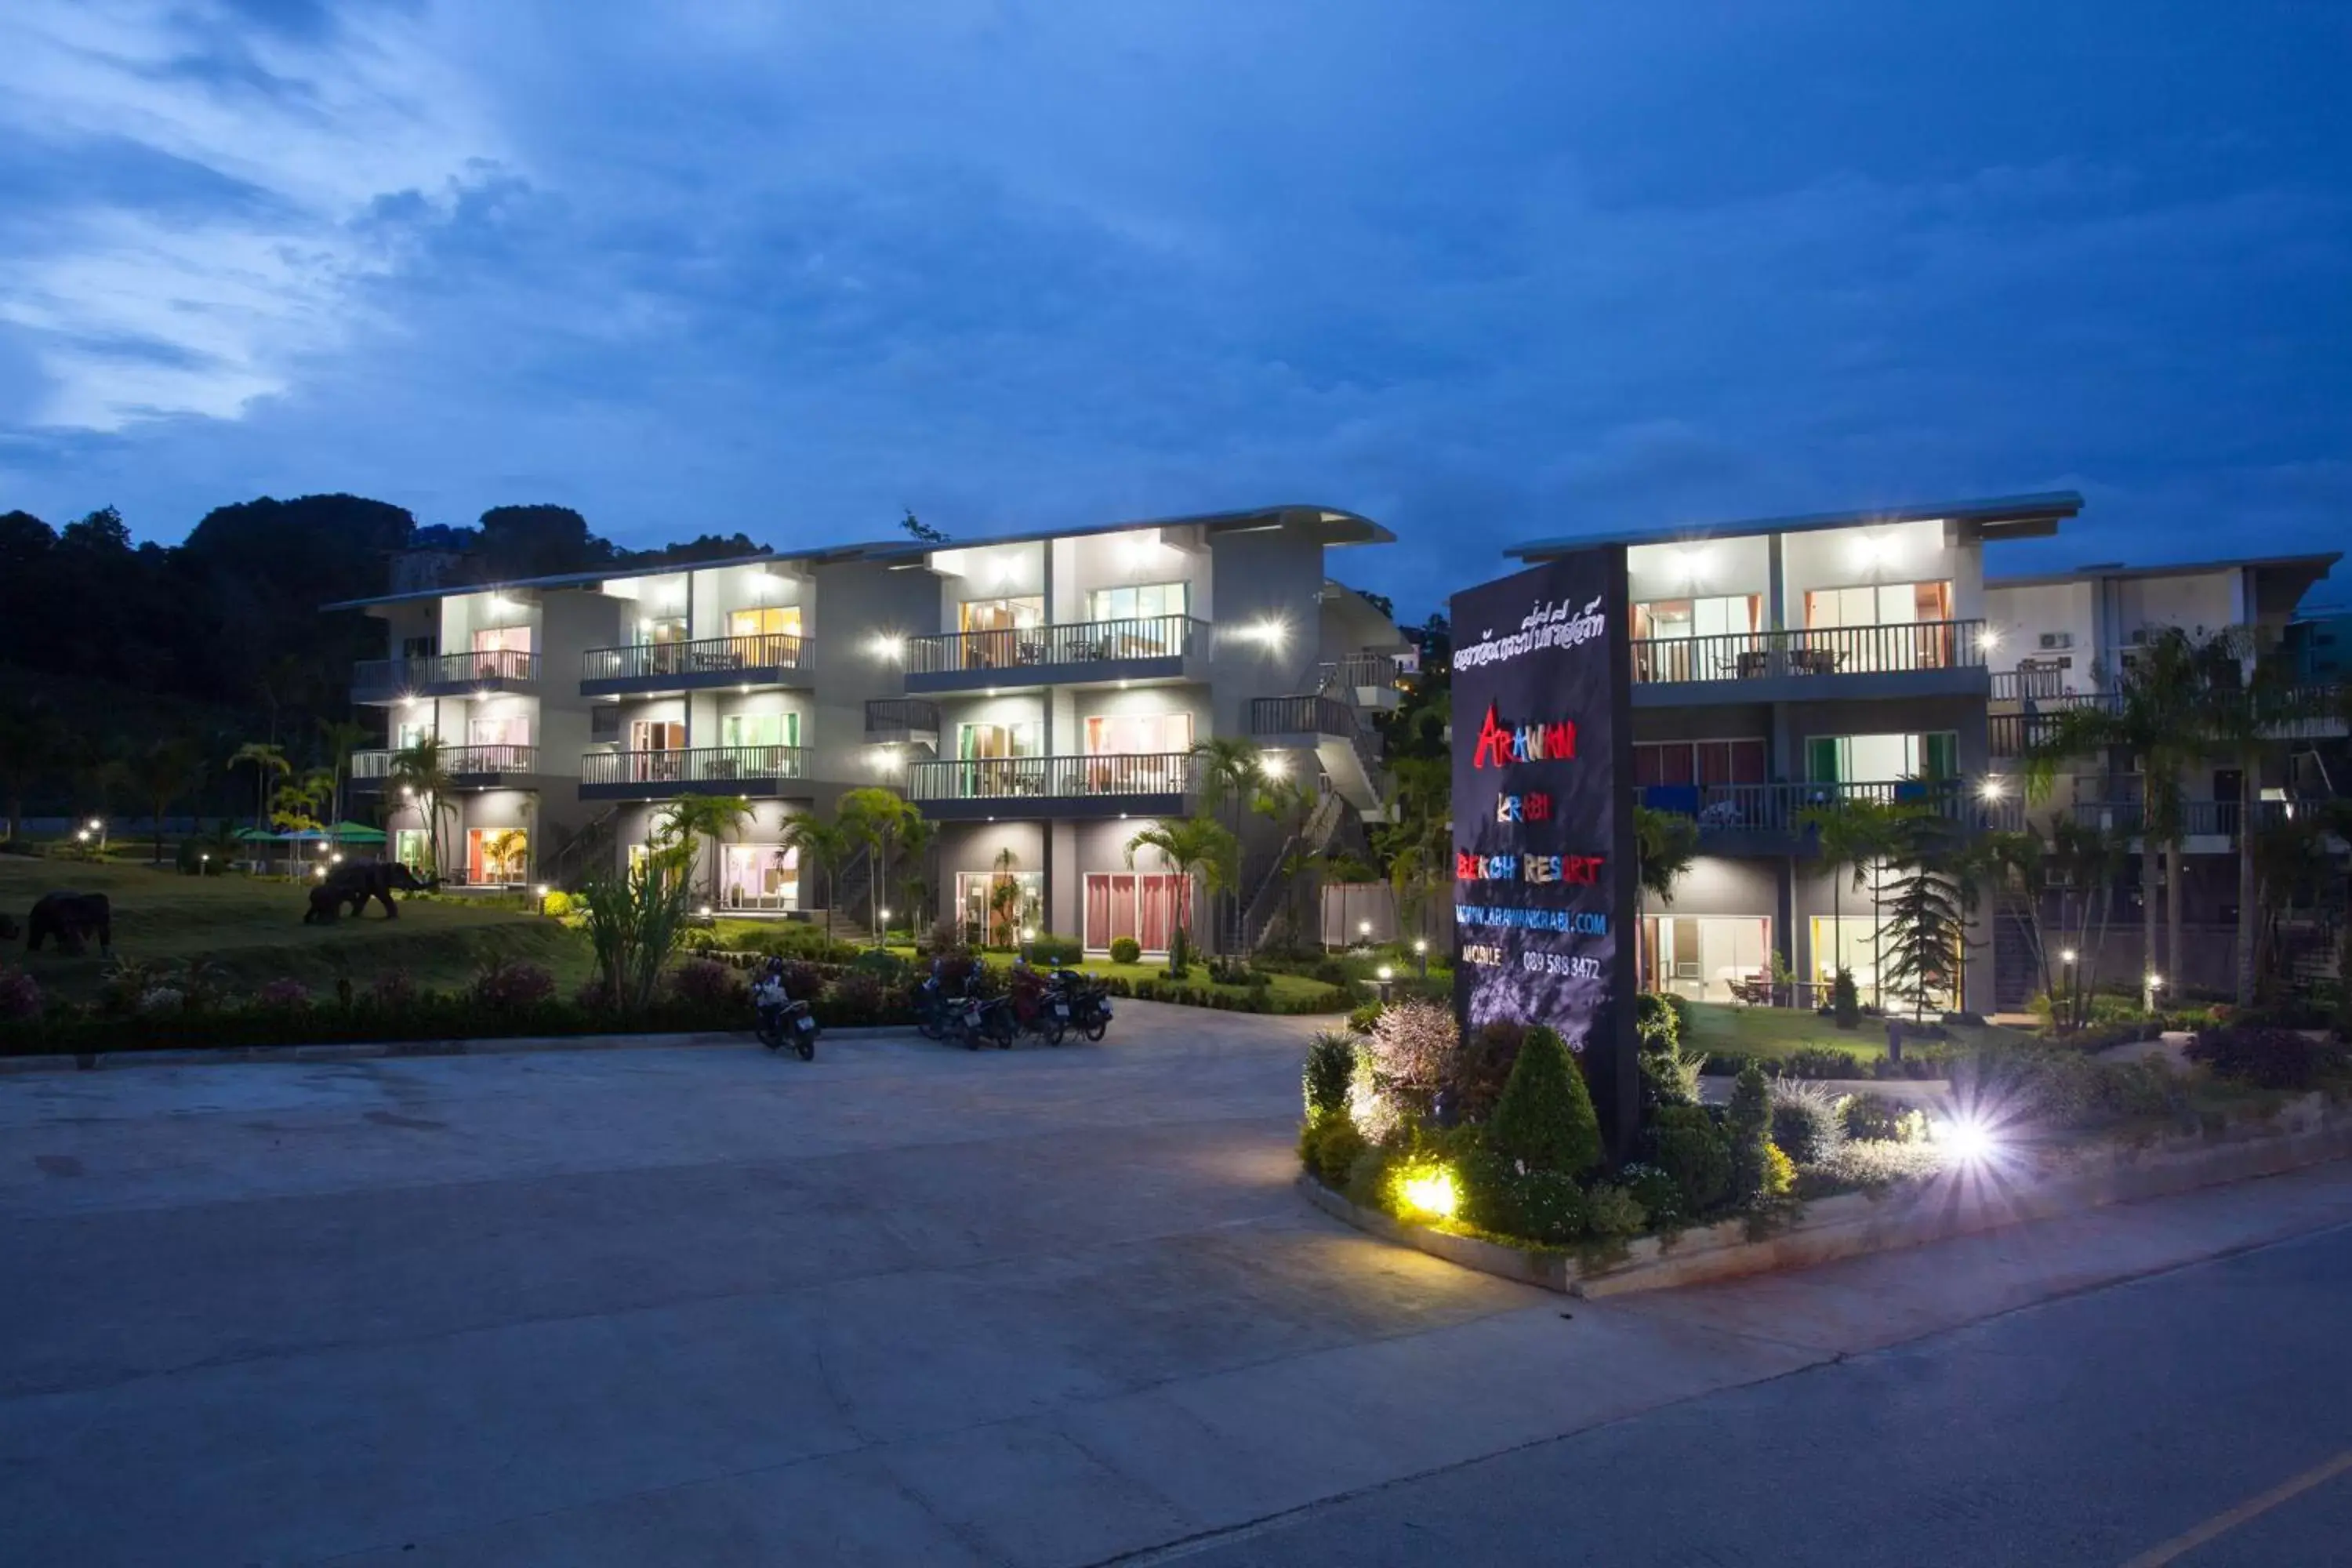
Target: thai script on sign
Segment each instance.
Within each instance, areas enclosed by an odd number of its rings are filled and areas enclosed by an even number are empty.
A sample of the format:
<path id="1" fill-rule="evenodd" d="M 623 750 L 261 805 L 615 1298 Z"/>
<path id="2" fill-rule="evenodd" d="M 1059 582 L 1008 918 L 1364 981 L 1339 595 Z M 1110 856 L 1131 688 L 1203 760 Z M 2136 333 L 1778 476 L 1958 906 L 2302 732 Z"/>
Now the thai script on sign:
<path id="1" fill-rule="evenodd" d="M 1516 763 L 1574 759 L 1576 752 L 1576 726 L 1572 721 L 1506 726 L 1499 721 L 1496 705 L 1490 703 L 1483 721 L 1473 758 L 1474 770 Z"/>
<path id="2" fill-rule="evenodd" d="M 1456 669 L 1503 662 L 1529 652 L 1550 647 L 1573 647 L 1604 634 L 1606 615 L 1601 608 L 1601 596 L 1597 595 L 1579 611 L 1565 601 L 1549 605 L 1538 602 L 1522 621 L 1518 631 L 1497 637 L 1491 628 L 1482 630 L 1479 640 L 1456 648 L 1453 658 Z"/>

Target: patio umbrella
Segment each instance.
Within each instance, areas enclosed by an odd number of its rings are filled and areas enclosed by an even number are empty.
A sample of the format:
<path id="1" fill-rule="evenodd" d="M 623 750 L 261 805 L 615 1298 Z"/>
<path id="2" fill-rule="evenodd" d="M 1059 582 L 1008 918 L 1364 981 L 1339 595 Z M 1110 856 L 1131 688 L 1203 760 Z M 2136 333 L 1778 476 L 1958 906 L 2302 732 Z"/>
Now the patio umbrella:
<path id="1" fill-rule="evenodd" d="M 336 822 L 327 834 L 339 844 L 383 845 L 387 842 L 387 836 L 383 830 L 350 821 Z"/>

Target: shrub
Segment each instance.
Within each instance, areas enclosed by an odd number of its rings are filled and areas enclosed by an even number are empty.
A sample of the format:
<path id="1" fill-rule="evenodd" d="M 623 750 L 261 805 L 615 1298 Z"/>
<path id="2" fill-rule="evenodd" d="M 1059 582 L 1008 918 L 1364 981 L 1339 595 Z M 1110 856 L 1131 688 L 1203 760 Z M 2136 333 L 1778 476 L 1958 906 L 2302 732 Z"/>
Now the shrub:
<path id="1" fill-rule="evenodd" d="M 551 918 L 562 919 L 571 916 L 574 911 L 574 900 L 571 893 L 559 889 L 549 892 L 540 903 L 541 912 Z"/>
<path id="2" fill-rule="evenodd" d="M 1771 1084 L 1770 1141 L 1798 1164 L 1815 1165 L 1831 1158 L 1846 1135 L 1843 1114 L 1847 1097 L 1832 1093 L 1815 1083 L 1783 1079 Z"/>
<path id="3" fill-rule="evenodd" d="M 1528 1033 L 1526 1025 L 1507 1020 L 1494 1020 L 1481 1025 L 1461 1047 L 1451 1090 L 1454 1110 L 1465 1121 L 1479 1124 L 1489 1121 L 1515 1067 Z"/>
<path id="4" fill-rule="evenodd" d="M 899 955 L 883 949 L 869 949 L 860 952 L 850 966 L 854 973 L 869 975 L 887 984 L 903 983 L 908 972 L 908 963 Z"/>
<path id="5" fill-rule="evenodd" d="M 478 972 L 470 991 L 475 1003 L 490 1011 L 520 1010 L 552 999 L 556 987 L 552 975 L 543 967 L 525 962 L 504 962 L 490 960 Z"/>
<path id="6" fill-rule="evenodd" d="M 404 1009 L 415 1001 L 417 991 L 413 978 L 405 968 L 379 971 L 369 984 L 368 1001 L 373 1007 L 383 1010 Z"/>
<path id="7" fill-rule="evenodd" d="M 1253 968 L 1245 957 L 1212 959 L 1207 965 L 1207 977 L 1212 984 L 1237 986 L 1256 990 L 1265 990 L 1271 986 L 1271 976 Z"/>
<path id="8" fill-rule="evenodd" d="M 1385 1009 L 1385 1004 L 1376 999 L 1353 1007 L 1349 1013 L 1348 1027 L 1358 1034 L 1369 1035 Z"/>
<path id="9" fill-rule="evenodd" d="M 1643 1049 L 1678 1045 L 1681 1032 L 1679 1016 L 1668 994 L 1654 993 L 1641 993 L 1636 999 L 1636 1033 L 1639 1043 Z"/>
<path id="10" fill-rule="evenodd" d="M 1362 1054 L 1370 1058 L 1383 1086 L 1424 1100 L 1454 1079 L 1460 1050 L 1459 1032 L 1450 1011 L 1427 1002 L 1405 1001 L 1392 1004 L 1374 1021 Z"/>
<path id="11" fill-rule="evenodd" d="M 1354 1070 L 1357 1053 L 1355 1038 L 1344 1032 L 1318 1031 L 1311 1040 L 1303 1072 L 1303 1089 L 1307 1116 L 1313 1120 L 1346 1110 L 1348 1104 L 1349 1085 Z"/>
<path id="12" fill-rule="evenodd" d="M 1841 966 L 1835 973 L 1832 984 L 1831 1010 L 1836 1027 L 1851 1031 L 1858 1028 L 1862 1015 L 1856 985 L 1850 969 Z"/>
<path id="13" fill-rule="evenodd" d="M 708 952 L 719 950 L 721 945 L 716 931 L 706 928 L 691 928 L 683 931 L 677 942 L 678 949 L 690 952 Z"/>
<path id="14" fill-rule="evenodd" d="M 1370 1053 L 1360 1050 L 1356 1056 L 1349 1093 L 1349 1115 L 1356 1129 L 1370 1144 L 1387 1144 L 1399 1139 L 1411 1126 L 1410 1110 L 1392 1089 L 1380 1080 Z"/>
<path id="15" fill-rule="evenodd" d="M 1843 1105 L 1842 1119 L 1846 1137 L 1853 1140 L 1904 1142 L 1925 1140 L 1926 1120 L 1923 1110 L 1876 1094 L 1866 1093 L 1849 1097 Z"/>
<path id="16" fill-rule="evenodd" d="M 1790 1157 L 1775 1143 L 1768 1142 L 1764 1144 L 1763 1177 L 1759 1188 L 1759 1197 L 1768 1201 L 1786 1197 L 1793 1191 L 1796 1182 L 1796 1167 Z"/>
<path id="17" fill-rule="evenodd" d="M 1637 1199 L 1625 1187 L 1606 1184 L 1595 1184 L 1586 1194 L 1586 1223 L 1591 1234 L 1597 1237 L 1620 1238 L 1638 1235 L 1646 1224 L 1649 1217 Z"/>
<path id="18" fill-rule="evenodd" d="M 40 988 L 33 977 L 20 968 L 0 967 L 0 1020 L 16 1020 L 37 1016 L 42 1010 L 43 999 Z"/>
<path id="19" fill-rule="evenodd" d="M 1760 1067 L 1751 1061 L 1738 1076 L 1726 1120 L 1732 1165 L 1733 1198 L 1744 1204 L 1761 1194 L 1768 1173 L 1766 1151 L 1769 1146 L 1771 1110 L 1769 1085 Z"/>
<path id="20" fill-rule="evenodd" d="M 1488 1140 L 1496 1151 L 1527 1169 L 1574 1174 L 1599 1162 L 1602 1152 L 1597 1117 L 1580 1070 L 1556 1031 L 1539 1025 L 1529 1029 L 1489 1124 Z"/>
<path id="21" fill-rule="evenodd" d="M 1671 1226 L 1685 1218 L 1680 1187 L 1671 1174 L 1657 1165 L 1632 1162 L 1618 1171 L 1619 1181 L 1627 1194 L 1641 1205 L 1653 1225 Z"/>
<path id="22" fill-rule="evenodd" d="M 266 984 L 256 994 L 257 1004 L 267 1009 L 280 1011 L 306 1011 L 312 1002 L 310 992 L 299 981 L 289 977 L 282 977 Z"/>
<path id="23" fill-rule="evenodd" d="M 1653 1157 L 1657 1167 L 1671 1180 L 1678 1195 L 1676 1209 L 1682 1218 L 1694 1218 L 1721 1205 L 1730 1194 L 1733 1173 L 1730 1140 L 1709 1110 L 1700 1106 L 1662 1107 L 1656 1113 L 1651 1131 Z"/>
<path id="24" fill-rule="evenodd" d="M 1084 960 L 1083 942 L 1076 937 L 1047 932 L 1042 932 L 1026 943 L 1031 963 L 1053 965 L 1076 965 Z"/>
<path id="25" fill-rule="evenodd" d="M 885 1020 L 891 993 L 881 979 L 873 973 L 853 971 L 835 979 L 824 994 L 826 1023 L 835 1027 L 871 1026 Z"/>
<path id="26" fill-rule="evenodd" d="M 1352 985 L 1355 977 L 1341 960 L 1328 955 L 1316 962 L 1309 972 L 1309 977 L 1327 984 L 1337 986 Z"/>
<path id="27" fill-rule="evenodd" d="M 1505 1233 L 1546 1246 L 1563 1246 L 1585 1235 L 1590 1222 L 1588 1195 L 1572 1176 L 1554 1171 L 1531 1171 L 1513 1175 L 1507 1186 L 1511 1222 Z"/>
<path id="28" fill-rule="evenodd" d="M 670 988 L 678 1000 L 714 1013 L 744 998 L 747 988 L 737 969 L 709 958 L 689 958 L 679 964 L 670 976 Z"/>
<path id="29" fill-rule="evenodd" d="M 1130 935 L 1114 938 L 1109 946 L 1109 957 L 1115 963 L 1124 964 L 1134 964 L 1139 963 L 1141 956 L 1141 949 L 1139 941 Z"/>
<path id="30" fill-rule="evenodd" d="M 1322 1114 L 1310 1120 L 1302 1129 L 1299 1146 L 1302 1164 L 1328 1186 L 1344 1187 L 1358 1159 L 1366 1153 L 1369 1145 L 1347 1113 Z"/>
<path id="31" fill-rule="evenodd" d="M 1790 1054 L 1779 1065 L 1781 1076 L 1799 1079 L 1852 1079 L 1868 1076 L 1860 1058 L 1850 1052 L 1831 1047 L 1808 1046 Z"/>
<path id="32" fill-rule="evenodd" d="M 2316 1040 L 2290 1029 L 2257 1026 L 2239 1026 L 2200 1033 L 2186 1048 L 2189 1059 L 2207 1067 L 2218 1077 L 2262 1088 L 2286 1090 L 2305 1090 L 2315 1087 L 2320 1077 L 2346 1067 L 2346 1049 L 2337 1042 Z"/>

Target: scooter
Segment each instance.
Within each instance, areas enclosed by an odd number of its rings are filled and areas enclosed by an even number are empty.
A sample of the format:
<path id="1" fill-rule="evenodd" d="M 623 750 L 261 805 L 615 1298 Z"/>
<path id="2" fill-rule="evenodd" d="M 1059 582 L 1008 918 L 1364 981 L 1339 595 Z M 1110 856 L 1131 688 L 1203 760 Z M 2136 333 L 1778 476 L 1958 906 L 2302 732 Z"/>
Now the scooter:
<path id="1" fill-rule="evenodd" d="M 1053 1007 L 1066 1027 L 1083 1035 L 1088 1041 L 1098 1043 L 1104 1037 L 1113 1014 L 1108 990 L 1101 981 L 1076 970 L 1056 969 L 1049 978 L 1047 995 Z"/>
<path id="2" fill-rule="evenodd" d="M 1070 1006 L 1046 978 L 1039 975 L 1024 963 L 1016 963 L 1011 979 L 1009 992 L 1013 1019 L 1017 1027 L 1038 1036 L 1052 1047 L 1059 1047 L 1070 1025 Z"/>
<path id="3" fill-rule="evenodd" d="M 986 996 L 980 989 L 980 976 L 976 968 L 962 996 L 951 1000 L 948 1026 L 954 1038 L 967 1049 L 977 1050 L 984 1042 L 1001 1048 L 1011 1048 L 1016 1031 L 1010 996 Z"/>
<path id="4" fill-rule="evenodd" d="M 755 1008 L 757 1034 L 764 1046 L 773 1052 L 789 1043 L 803 1061 L 813 1060 L 821 1033 L 808 1001 L 790 998 L 778 969 L 771 968 L 752 987 L 751 998 Z"/>

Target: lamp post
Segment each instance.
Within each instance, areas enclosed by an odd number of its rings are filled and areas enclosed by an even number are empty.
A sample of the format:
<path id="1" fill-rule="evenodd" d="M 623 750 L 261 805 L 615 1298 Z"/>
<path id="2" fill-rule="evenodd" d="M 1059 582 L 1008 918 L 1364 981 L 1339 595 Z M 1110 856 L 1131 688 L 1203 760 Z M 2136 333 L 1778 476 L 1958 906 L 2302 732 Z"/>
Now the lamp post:
<path id="1" fill-rule="evenodd" d="M 208 870 L 210 857 L 209 852 L 199 852 L 199 878 L 208 876 Z"/>
<path id="2" fill-rule="evenodd" d="M 1394 975 L 1392 966 L 1382 964 L 1376 970 L 1376 977 L 1380 1000 L 1384 1005 L 1390 1001 Z"/>
<path id="3" fill-rule="evenodd" d="M 1428 971 L 1428 943 L 1426 938 L 1416 938 L 1413 946 L 1420 977 L 1425 980 Z"/>
<path id="4" fill-rule="evenodd" d="M 545 908 L 550 890 L 548 885 L 541 883 L 535 885 L 533 889 L 536 904 L 535 912 L 542 916 L 545 914 Z"/>

